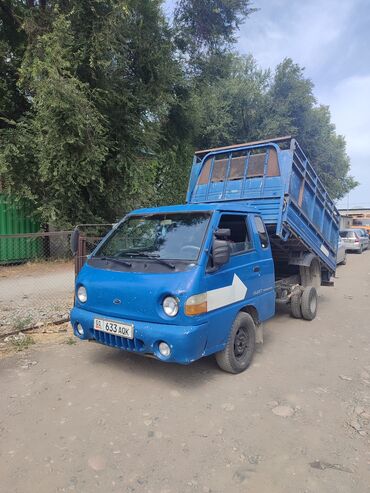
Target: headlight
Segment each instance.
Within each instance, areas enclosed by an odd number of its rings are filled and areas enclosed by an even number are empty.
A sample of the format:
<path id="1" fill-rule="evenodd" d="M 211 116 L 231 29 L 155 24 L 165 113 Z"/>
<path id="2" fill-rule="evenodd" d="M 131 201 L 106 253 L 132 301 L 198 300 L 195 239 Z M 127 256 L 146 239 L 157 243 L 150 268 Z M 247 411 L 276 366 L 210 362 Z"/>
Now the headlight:
<path id="1" fill-rule="evenodd" d="M 179 310 L 179 303 L 178 301 L 175 297 L 169 296 L 163 300 L 163 309 L 166 315 L 172 317 L 176 316 Z"/>
<path id="2" fill-rule="evenodd" d="M 87 300 L 87 292 L 85 287 L 84 286 L 80 286 L 77 291 L 77 296 L 78 300 L 82 303 L 85 303 Z"/>

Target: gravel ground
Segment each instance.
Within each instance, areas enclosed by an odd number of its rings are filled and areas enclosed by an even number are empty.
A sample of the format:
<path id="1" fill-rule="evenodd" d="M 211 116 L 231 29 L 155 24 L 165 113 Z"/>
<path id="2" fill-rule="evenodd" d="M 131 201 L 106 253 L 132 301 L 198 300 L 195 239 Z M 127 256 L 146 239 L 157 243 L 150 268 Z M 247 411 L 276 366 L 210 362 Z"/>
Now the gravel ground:
<path id="1" fill-rule="evenodd" d="M 11 267 L 3 267 L 0 271 L 0 337 L 18 330 L 23 330 L 29 327 L 61 320 L 68 318 L 70 309 L 73 303 L 74 265 L 70 262 L 48 262 L 43 263 L 28 264 Z"/>
<path id="2" fill-rule="evenodd" d="M 296 320 L 282 312 L 266 325 L 264 346 L 245 373 L 235 376 L 218 371 L 213 358 L 207 358 L 186 367 L 165 364 L 92 343 L 78 341 L 74 346 L 54 339 L 45 344 L 36 344 L 26 351 L 0 359 L 0 491 L 16 493 L 78 492 L 83 493 L 108 492 L 167 493 L 369 493 L 370 489 L 370 251 L 360 255 L 348 255 L 348 265 L 339 268 L 335 287 L 322 289 L 318 317 L 312 322 Z"/>

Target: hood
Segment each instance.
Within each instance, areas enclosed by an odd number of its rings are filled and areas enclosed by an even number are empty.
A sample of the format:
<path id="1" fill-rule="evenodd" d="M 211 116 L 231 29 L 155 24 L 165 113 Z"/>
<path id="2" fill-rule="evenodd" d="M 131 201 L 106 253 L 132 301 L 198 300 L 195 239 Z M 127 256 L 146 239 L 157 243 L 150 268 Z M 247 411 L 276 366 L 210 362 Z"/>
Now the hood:
<path id="1" fill-rule="evenodd" d="M 198 285 L 199 274 L 199 265 L 185 272 L 163 273 L 144 273 L 126 272 L 101 269 L 86 264 L 78 275 L 75 286 L 84 285 L 87 291 L 87 303 L 80 303 L 76 298 L 76 306 L 102 315 L 106 317 L 113 317 L 159 323 L 178 324 L 188 325 L 193 321 L 183 314 L 183 307 L 187 298 L 201 289 Z M 163 312 L 162 305 L 163 298 L 170 295 L 175 296 L 180 300 L 180 311 L 176 317 L 169 317 Z"/>

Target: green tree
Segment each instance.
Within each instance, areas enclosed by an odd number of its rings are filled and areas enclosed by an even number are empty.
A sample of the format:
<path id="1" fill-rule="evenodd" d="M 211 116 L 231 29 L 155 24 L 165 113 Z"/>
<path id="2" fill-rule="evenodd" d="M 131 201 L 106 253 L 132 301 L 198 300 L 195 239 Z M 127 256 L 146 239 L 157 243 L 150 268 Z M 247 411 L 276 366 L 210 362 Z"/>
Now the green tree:
<path id="1" fill-rule="evenodd" d="M 84 216 L 91 220 L 92 212 L 89 206 L 94 193 L 101 192 L 103 186 L 100 169 L 106 154 L 105 133 L 103 120 L 90 100 L 87 89 L 77 78 L 72 75 L 75 70 L 71 63 L 73 51 L 73 37 L 70 31 L 70 23 L 62 16 L 58 16 L 53 24 L 51 31 L 38 37 L 32 48 L 32 53 L 26 57 L 20 71 L 22 88 L 32 99 L 32 109 L 21 118 L 13 130 L 8 131 L 9 141 L 4 144 L 1 163 L 7 173 L 8 185 L 13 192 L 18 190 L 19 183 L 24 196 L 34 199 L 43 219 L 53 221 L 70 219 L 77 220 Z M 23 149 L 22 158 L 26 160 L 21 168 L 14 166 L 13 152 Z M 31 144 L 27 150 L 26 139 Z"/>
<path id="2" fill-rule="evenodd" d="M 251 8 L 251 0 L 179 0 L 175 9 L 174 17 L 177 30 L 177 41 L 181 50 L 194 55 L 203 52 L 209 53 L 222 51 L 236 41 L 236 34 L 240 25 L 255 9 Z"/>
<path id="3" fill-rule="evenodd" d="M 18 70 L 18 87 L 31 103 L 29 111 L 23 113 L 14 126 L 1 133 L 0 148 L 0 173 L 6 178 L 10 192 L 32 199 L 46 220 L 62 223 L 97 220 L 115 220 L 124 210 L 155 202 L 158 194 L 158 156 L 162 155 L 163 129 L 166 125 L 171 103 L 175 99 L 174 84 L 183 75 L 174 56 L 169 30 L 162 13 L 159 1 L 148 2 L 144 0 L 63 1 L 31 7 L 23 5 L 23 27 L 27 41 L 21 64 Z M 31 143 L 26 152 L 28 137 Z M 17 163 L 13 158 L 18 154 Z"/>
<path id="4" fill-rule="evenodd" d="M 234 55 L 231 59 L 227 76 L 218 78 L 211 83 L 205 81 L 194 95 L 195 105 L 200 109 L 197 122 L 198 134 L 196 140 L 196 146 L 205 148 L 209 147 L 249 141 L 258 137 L 264 114 L 263 110 L 266 105 L 266 92 L 268 88 L 270 73 L 259 68 L 252 56 L 242 57 Z"/>
<path id="5" fill-rule="evenodd" d="M 15 6 L 10 0 L 4 0 L 0 5 L 0 111 L 0 129 L 14 125 L 16 120 L 29 108 L 29 103 L 18 87 L 17 83 L 19 78 L 19 70 L 24 52 L 26 40 L 25 34 L 21 27 L 20 17 L 23 11 L 22 2 L 15 2 Z"/>
<path id="6" fill-rule="evenodd" d="M 311 80 L 305 77 L 303 69 L 288 58 L 278 65 L 273 75 L 259 68 L 252 56 L 247 57 L 233 56 L 227 74 L 212 81 L 205 76 L 200 84 L 198 79 L 198 88 L 193 97 L 194 106 L 198 108 L 196 115 L 196 124 L 197 132 L 194 139 L 197 148 L 205 148 L 289 135 L 297 139 L 333 198 L 340 198 L 357 184 L 349 174 L 350 165 L 343 136 L 338 136 L 332 123 L 328 107 L 318 105 L 313 93 L 314 86 Z"/>
<path id="7" fill-rule="evenodd" d="M 296 136 L 333 196 L 340 197 L 356 184 L 348 174 L 349 162 L 343 137 L 337 135 L 327 107 L 318 105 L 313 95 L 313 83 L 304 76 L 303 69 L 288 59 L 280 64 L 273 75 L 259 68 L 252 56 L 240 57 L 233 48 L 239 26 L 253 11 L 250 0 L 178 0 L 172 25 L 164 18 L 161 0 L 3 0 L 0 5 L 0 178 L 3 188 L 17 197 L 31 201 L 44 220 L 64 225 L 80 222 L 113 221 L 125 211 L 141 206 L 183 202 L 194 148 L 202 148 L 289 134 Z"/>

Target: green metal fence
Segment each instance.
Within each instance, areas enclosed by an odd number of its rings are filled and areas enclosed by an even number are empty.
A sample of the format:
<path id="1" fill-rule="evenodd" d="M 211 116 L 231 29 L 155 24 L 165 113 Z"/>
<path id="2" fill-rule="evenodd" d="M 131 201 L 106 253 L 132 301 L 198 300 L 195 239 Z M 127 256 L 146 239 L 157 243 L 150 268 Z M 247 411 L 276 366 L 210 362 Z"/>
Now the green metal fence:
<path id="1" fill-rule="evenodd" d="M 26 205 L 16 202 L 8 195 L 4 194 L 0 194 L 0 235 L 12 235 L 34 233 L 40 231 L 41 224 L 32 216 L 31 211 Z M 14 237 L 12 238 L 3 238 L 0 244 L 0 264 L 4 264 L 22 262 L 38 258 L 42 256 L 43 247 L 42 238 L 22 237 Z"/>

